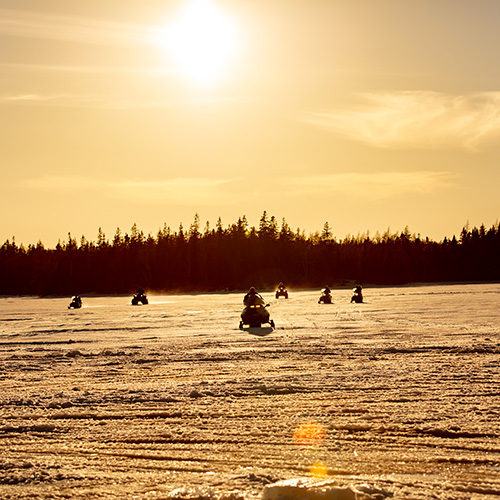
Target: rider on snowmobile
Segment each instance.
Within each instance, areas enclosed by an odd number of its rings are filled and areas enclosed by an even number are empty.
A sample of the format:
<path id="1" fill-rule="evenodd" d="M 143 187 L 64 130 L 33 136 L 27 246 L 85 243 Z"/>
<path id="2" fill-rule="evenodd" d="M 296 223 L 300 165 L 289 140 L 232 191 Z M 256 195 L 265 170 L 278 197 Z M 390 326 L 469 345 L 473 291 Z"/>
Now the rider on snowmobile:
<path id="1" fill-rule="evenodd" d="M 260 326 L 264 323 L 269 323 L 273 329 L 275 326 L 273 320 L 270 319 L 270 315 L 263 298 L 258 292 L 257 294 L 255 287 L 251 287 L 248 292 L 244 297 L 243 302 L 245 307 L 241 315 L 240 329 L 244 324 L 248 324 L 251 326 Z"/>
<path id="2" fill-rule="evenodd" d="M 358 284 L 353 290 L 353 294 L 351 298 L 351 302 L 361 303 L 363 302 L 362 289 L 362 285 Z"/>
<path id="3" fill-rule="evenodd" d="M 318 301 L 318 303 L 320 303 L 331 304 L 332 300 L 332 297 L 331 290 L 327 284 L 321 291 L 321 295 Z"/>
<path id="4" fill-rule="evenodd" d="M 250 287 L 249 291 L 248 292 L 244 297 L 243 302 L 246 307 L 250 306 L 251 305 L 260 305 L 264 306 L 265 302 L 262 296 L 258 293 L 256 291 L 255 287 Z"/>

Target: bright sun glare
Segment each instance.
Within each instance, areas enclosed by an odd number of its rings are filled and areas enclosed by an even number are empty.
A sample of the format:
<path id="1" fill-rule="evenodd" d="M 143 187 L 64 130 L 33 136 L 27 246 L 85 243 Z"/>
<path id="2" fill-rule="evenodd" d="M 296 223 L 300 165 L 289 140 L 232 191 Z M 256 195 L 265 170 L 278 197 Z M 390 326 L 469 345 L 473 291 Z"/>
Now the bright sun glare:
<path id="1" fill-rule="evenodd" d="M 170 54 L 179 64 L 183 72 L 192 82 L 202 85 L 210 84 L 222 77 L 236 51 L 237 37 L 236 28 L 233 21 L 227 16 L 209 0 L 190 0 L 181 10 L 175 20 L 161 32 L 160 43 L 167 48 Z"/>

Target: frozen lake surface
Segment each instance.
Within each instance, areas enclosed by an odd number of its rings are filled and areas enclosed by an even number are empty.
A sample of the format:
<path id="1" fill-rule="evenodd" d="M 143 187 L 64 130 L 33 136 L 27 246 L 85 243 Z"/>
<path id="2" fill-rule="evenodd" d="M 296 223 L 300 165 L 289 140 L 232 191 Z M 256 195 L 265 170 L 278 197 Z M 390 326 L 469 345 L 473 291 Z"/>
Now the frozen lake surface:
<path id="1" fill-rule="evenodd" d="M 290 299 L 275 300 L 272 293 L 264 294 L 277 330 L 263 337 L 238 330 L 243 294 L 179 295 L 151 295 L 148 306 L 130 306 L 130 297 L 83 297 L 83 309 L 68 311 L 69 298 L 0 298 L 0 497 L 5 499 L 130 498 L 213 500 L 305 498 L 309 500 L 362 499 L 480 499 L 500 498 L 500 285 L 455 285 L 364 289 L 364 304 L 350 304 L 350 290 L 333 290 L 333 305 L 318 305 L 319 291 L 290 291 Z"/>

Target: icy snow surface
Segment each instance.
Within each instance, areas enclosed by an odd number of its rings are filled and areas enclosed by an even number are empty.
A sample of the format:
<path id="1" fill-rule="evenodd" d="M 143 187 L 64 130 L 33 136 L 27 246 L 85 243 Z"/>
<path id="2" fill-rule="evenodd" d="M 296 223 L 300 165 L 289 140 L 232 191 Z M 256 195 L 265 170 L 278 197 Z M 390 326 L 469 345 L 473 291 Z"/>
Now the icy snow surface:
<path id="1" fill-rule="evenodd" d="M 271 292 L 264 294 L 277 327 L 270 335 L 257 336 L 238 330 L 243 294 L 180 295 L 151 296 L 148 306 L 130 306 L 130 297 L 83 297 L 83 309 L 67 310 L 70 298 L 0 298 L 0 499 L 117 498 L 166 498 L 182 500 L 295 499 L 321 500 L 350 499 L 457 499 L 500 498 L 500 285 L 451 285 L 364 289 L 364 304 L 350 304 L 350 290 L 333 290 L 333 305 L 318 304 L 319 291 L 290 291 L 290 299 L 275 300 Z"/>

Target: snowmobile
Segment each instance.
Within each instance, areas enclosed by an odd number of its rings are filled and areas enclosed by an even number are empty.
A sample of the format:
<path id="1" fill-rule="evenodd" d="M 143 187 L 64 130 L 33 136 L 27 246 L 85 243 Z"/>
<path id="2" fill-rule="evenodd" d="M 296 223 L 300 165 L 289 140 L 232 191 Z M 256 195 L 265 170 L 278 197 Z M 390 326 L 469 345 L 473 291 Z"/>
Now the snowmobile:
<path id="1" fill-rule="evenodd" d="M 77 296 L 73 296 L 70 303 L 68 307 L 68 309 L 77 309 L 82 307 L 82 301 L 80 296 L 76 295 Z"/>
<path id="2" fill-rule="evenodd" d="M 244 325 L 249 325 L 250 328 L 258 328 L 262 326 L 262 324 L 269 323 L 274 330 L 275 326 L 274 321 L 270 319 L 270 315 L 267 308 L 269 304 L 265 305 L 257 304 L 250 304 L 244 308 L 241 314 L 241 320 L 239 326 L 240 329 L 243 329 Z"/>
<path id="3" fill-rule="evenodd" d="M 331 304 L 332 302 L 332 297 L 331 292 L 329 288 L 323 288 L 321 291 L 321 295 L 318 301 L 318 303 Z"/>
<path id="4" fill-rule="evenodd" d="M 282 284 L 280 284 L 277 289 L 275 293 L 275 298 L 277 299 L 281 297 L 283 297 L 286 299 L 288 299 L 288 292 L 284 285 Z"/>
<path id="5" fill-rule="evenodd" d="M 353 290 L 353 294 L 351 298 L 351 303 L 353 302 L 358 303 L 362 303 L 363 301 L 362 291 L 362 287 L 361 285 L 357 285 Z"/>
<path id="6" fill-rule="evenodd" d="M 144 305 L 148 304 L 148 299 L 143 289 L 138 289 L 135 295 L 133 296 L 132 301 L 132 305 L 137 305 L 140 303 L 144 304 Z"/>

